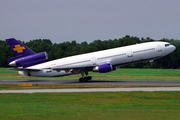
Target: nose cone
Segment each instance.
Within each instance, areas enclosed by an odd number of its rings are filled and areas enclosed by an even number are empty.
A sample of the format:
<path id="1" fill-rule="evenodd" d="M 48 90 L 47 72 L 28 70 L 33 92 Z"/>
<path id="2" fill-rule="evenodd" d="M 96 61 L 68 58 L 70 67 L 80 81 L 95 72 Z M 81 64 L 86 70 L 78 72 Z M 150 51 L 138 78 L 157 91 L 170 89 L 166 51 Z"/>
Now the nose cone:
<path id="1" fill-rule="evenodd" d="M 166 48 L 166 54 L 169 54 L 173 52 L 176 48 L 174 45 L 170 45 L 170 46 Z"/>
<path id="2" fill-rule="evenodd" d="M 177 48 L 173 45 L 171 45 L 171 51 L 172 49 L 171 53 L 172 52 Z"/>

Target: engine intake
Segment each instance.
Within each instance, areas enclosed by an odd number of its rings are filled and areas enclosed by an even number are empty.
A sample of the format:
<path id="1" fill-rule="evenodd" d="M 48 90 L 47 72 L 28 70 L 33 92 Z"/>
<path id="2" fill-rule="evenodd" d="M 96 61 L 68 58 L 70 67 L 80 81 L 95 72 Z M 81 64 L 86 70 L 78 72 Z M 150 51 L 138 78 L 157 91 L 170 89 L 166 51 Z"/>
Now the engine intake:
<path id="1" fill-rule="evenodd" d="M 96 66 L 97 67 L 93 68 L 93 72 L 106 73 L 111 71 L 116 70 L 116 67 L 113 66 L 109 63 L 105 63 L 107 64 L 103 64 Z"/>

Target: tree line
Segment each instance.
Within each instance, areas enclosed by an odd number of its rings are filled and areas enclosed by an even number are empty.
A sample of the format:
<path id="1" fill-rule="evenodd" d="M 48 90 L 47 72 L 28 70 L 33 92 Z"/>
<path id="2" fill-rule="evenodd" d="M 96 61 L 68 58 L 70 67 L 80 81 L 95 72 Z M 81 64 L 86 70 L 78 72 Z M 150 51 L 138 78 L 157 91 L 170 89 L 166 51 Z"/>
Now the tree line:
<path id="1" fill-rule="evenodd" d="M 39 52 L 46 51 L 48 54 L 48 61 L 69 56 L 75 55 L 92 52 L 102 50 L 119 47 L 141 43 L 146 42 L 157 41 L 152 39 L 148 37 L 146 38 L 140 38 L 132 36 L 126 35 L 127 36 L 118 39 L 101 40 L 96 40 L 90 43 L 87 43 L 86 41 L 79 43 L 78 43 L 74 40 L 70 42 L 70 41 L 65 42 L 61 43 L 52 43 L 51 40 L 47 39 L 41 39 L 31 40 L 28 42 L 20 41 L 35 52 L 37 53 Z M 180 68 L 180 40 L 168 39 L 163 38 L 165 39 L 157 40 L 159 41 L 163 41 L 168 42 L 176 46 L 176 50 L 172 53 L 162 58 L 156 60 L 152 63 L 147 62 L 132 64 L 131 65 L 119 66 L 122 68 L 158 68 L 175 69 Z M 8 45 L 5 40 L 0 40 L 0 67 L 8 67 L 7 59 L 15 56 L 14 54 Z"/>

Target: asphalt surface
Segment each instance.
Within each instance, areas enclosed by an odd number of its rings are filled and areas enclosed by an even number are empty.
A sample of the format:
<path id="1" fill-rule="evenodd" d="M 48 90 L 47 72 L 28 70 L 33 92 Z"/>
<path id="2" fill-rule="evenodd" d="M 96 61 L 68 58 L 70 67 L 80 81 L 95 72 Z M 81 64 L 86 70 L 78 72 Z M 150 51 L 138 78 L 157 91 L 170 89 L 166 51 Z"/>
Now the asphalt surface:
<path id="1" fill-rule="evenodd" d="M 81 83 L 77 80 L 0 80 L 0 84 L 16 84 L 23 83 L 40 84 L 89 84 L 106 85 L 167 85 L 171 86 L 171 85 L 173 86 L 180 85 L 180 81 L 153 81 L 149 80 L 147 81 L 139 80 L 141 81 L 135 80 L 93 80 L 86 82 L 81 82 Z"/>
<path id="2" fill-rule="evenodd" d="M 77 80 L 0 80 L 0 84 L 17 84 L 22 83 L 41 84 L 87 84 L 106 85 L 163 85 L 176 86 L 180 85 L 180 81 L 148 81 L 126 80 L 94 80 L 86 82 L 79 83 L 79 81 Z M 35 93 L 54 92 L 109 92 L 128 91 L 180 91 L 180 87 L 130 87 L 128 88 L 80 88 L 62 89 L 39 89 L 15 90 L 0 90 L 0 93 Z"/>

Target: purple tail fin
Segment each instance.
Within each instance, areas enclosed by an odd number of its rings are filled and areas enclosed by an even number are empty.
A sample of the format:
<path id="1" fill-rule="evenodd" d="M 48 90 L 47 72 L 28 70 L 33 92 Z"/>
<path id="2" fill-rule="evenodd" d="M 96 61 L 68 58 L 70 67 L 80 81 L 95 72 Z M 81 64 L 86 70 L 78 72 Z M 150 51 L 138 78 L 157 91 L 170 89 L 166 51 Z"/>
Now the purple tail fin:
<path id="1" fill-rule="evenodd" d="M 36 53 L 34 52 L 30 49 L 18 41 L 14 38 L 8 38 L 10 39 L 6 39 L 6 41 L 9 45 L 15 54 L 17 56 L 9 59 L 8 58 L 8 63 L 9 63 L 19 58 L 34 54 Z"/>

